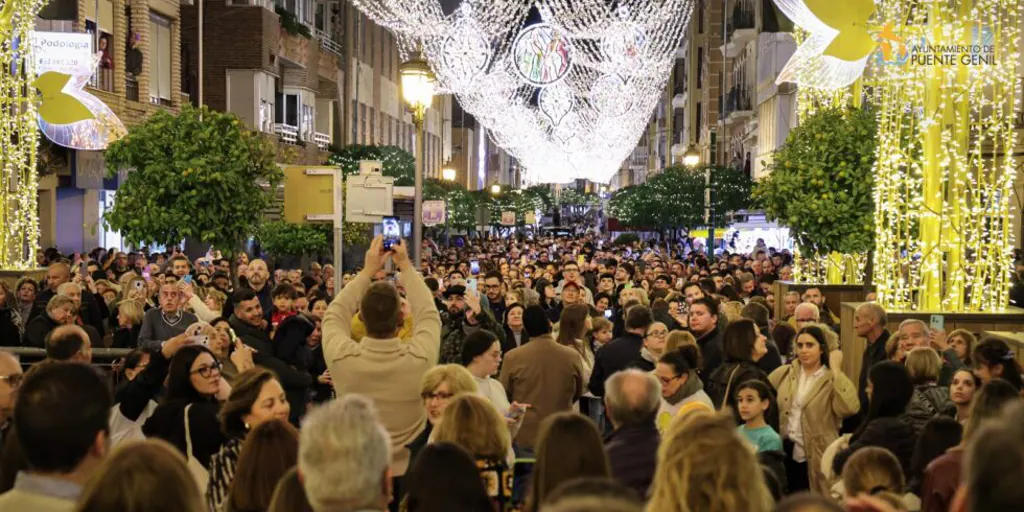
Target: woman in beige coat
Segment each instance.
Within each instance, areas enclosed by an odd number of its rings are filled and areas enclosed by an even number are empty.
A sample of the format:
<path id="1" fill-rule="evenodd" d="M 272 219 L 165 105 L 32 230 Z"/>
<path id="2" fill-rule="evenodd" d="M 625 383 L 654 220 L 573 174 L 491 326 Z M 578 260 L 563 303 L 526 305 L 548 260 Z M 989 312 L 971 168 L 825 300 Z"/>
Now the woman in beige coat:
<path id="1" fill-rule="evenodd" d="M 835 345 L 830 338 L 831 330 L 827 327 L 812 323 L 801 329 L 796 337 L 795 350 L 797 357 L 791 364 L 780 367 L 771 373 L 769 380 L 776 390 L 780 415 L 780 433 L 784 440 L 788 486 L 790 493 L 806 489 L 827 496 L 830 484 L 822 473 L 820 461 L 827 447 L 837 439 L 842 419 L 858 412 L 859 402 L 856 386 L 838 369 L 832 370 L 831 366 L 839 367 L 830 358 L 829 347 Z"/>

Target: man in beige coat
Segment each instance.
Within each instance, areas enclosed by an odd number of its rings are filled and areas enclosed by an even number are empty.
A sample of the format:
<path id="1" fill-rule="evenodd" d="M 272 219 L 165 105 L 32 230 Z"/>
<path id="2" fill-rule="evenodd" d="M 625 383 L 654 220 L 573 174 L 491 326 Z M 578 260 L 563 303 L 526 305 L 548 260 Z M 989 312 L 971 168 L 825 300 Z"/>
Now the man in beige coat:
<path id="1" fill-rule="evenodd" d="M 383 251 L 383 237 L 377 236 L 366 253 L 363 270 L 344 287 L 329 307 L 324 317 L 322 348 L 338 399 L 350 393 L 358 393 L 372 400 L 391 438 L 392 448 L 391 470 L 395 476 L 403 476 L 408 468 L 410 454 L 406 446 L 424 430 L 427 418 L 420 396 L 421 380 L 425 372 L 438 363 L 441 323 L 430 290 L 412 265 L 404 242 L 393 245 L 390 251 Z M 372 276 L 382 269 L 389 256 L 401 273 L 401 281 L 406 291 L 414 326 L 412 336 L 405 343 L 397 336 L 403 324 L 401 298 L 395 286 L 385 281 L 371 282 Z M 351 337 L 351 321 L 358 310 L 368 333 L 359 341 Z"/>

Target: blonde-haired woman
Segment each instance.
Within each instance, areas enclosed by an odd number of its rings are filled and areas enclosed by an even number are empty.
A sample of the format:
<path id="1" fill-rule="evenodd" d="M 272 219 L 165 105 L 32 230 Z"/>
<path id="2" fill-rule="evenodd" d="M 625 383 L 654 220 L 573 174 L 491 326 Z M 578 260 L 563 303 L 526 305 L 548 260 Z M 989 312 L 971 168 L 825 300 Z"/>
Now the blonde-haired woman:
<path id="1" fill-rule="evenodd" d="M 452 399 L 444 410 L 443 419 L 437 427 L 432 437 L 432 442 L 450 442 L 467 450 L 475 459 L 480 470 L 488 495 L 499 511 L 511 510 L 512 502 L 512 476 L 511 471 L 514 459 L 509 431 L 505 421 L 487 399 L 479 395 L 464 393 Z"/>
<path id="2" fill-rule="evenodd" d="M 907 353 L 905 364 L 914 385 L 914 391 L 906 412 L 906 421 L 914 427 L 916 433 L 920 433 L 927 422 L 951 405 L 949 387 L 937 385 L 943 364 L 941 356 L 932 347 L 917 347 L 912 349 Z"/>
<path id="3" fill-rule="evenodd" d="M 106 512 L 110 511 L 129 512 L 206 512 L 206 506 L 201 498 L 194 478 L 187 467 L 185 457 L 167 442 L 156 439 L 150 439 L 144 441 L 129 443 L 117 448 L 103 463 L 87 483 L 78 501 L 77 512 Z"/>
<path id="4" fill-rule="evenodd" d="M 730 414 L 693 413 L 672 424 L 662 441 L 658 454 L 658 462 L 647 510 L 656 511 L 700 512 L 708 511 L 725 512 L 770 512 L 774 505 L 773 499 L 764 481 L 763 473 L 755 455 L 735 427 Z"/>
<path id="5" fill-rule="evenodd" d="M 112 348 L 136 348 L 142 324 L 144 313 L 142 305 L 135 301 L 123 300 L 117 304 L 116 311 L 117 328 L 113 335 Z"/>
<path id="6" fill-rule="evenodd" d="M 664 353 L 668 353 L 680 349 L 682 346 L 687 345 L 697 346 L 696 338 L 689 331 L 679 330 L 673 330 L 668 335 L 665 346 Z"/>
<path id="7" fill-rule="evenodd" d="M 861 449 L 851 456 L 844 467 L 842 477 L 843 491 L 846 498 L 853 498 L 865 494 L 879 496 L 897 510 L 920 510 L 921 500 L 911 493 L 906 492 L 906 480 L 899 460 L 887 449 L 873 446 Z"/>
<path id="8" fill-rule="evenodd" d="M 634 299 L 640 302 L 640 304 L 649 307 L 650 301 L 646 290 L 640 287 L 635 287 L 631 288 L 626 288 L 621 291 L 619 295 L 619 306 L 623 305 L 630 300 Z"/>
<path id="9" fill-rule="evenodd" d="M 410 467 L 420 450 L 429 442 L 433 441 L 434 432 L 441 423 L 444 412 L 455 396 L 468 393 L 474 394 L 478 393 L 479 387 L 472 373 L 463 366 L 456 364 L 446 364 L 433 367 L 425 373 L 421 381 L 421 396 L 427 415 L 428 422 L 423 432 L 406 447 L 410 450 Z"/>

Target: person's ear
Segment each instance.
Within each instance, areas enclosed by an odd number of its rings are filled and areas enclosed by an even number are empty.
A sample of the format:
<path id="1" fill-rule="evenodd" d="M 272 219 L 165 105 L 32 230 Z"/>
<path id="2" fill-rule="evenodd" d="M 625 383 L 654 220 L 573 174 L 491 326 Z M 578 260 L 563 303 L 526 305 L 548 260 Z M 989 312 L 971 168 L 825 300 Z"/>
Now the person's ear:
<path id="1" fill-rule="evenodd" d="M 91 448 L 91 454 L 97 458 L 104 458 L 108 452 L 109 446 L 109 432 L 105 431 L 99 431 L 96 435 L 94 442 Z"/>
<path id="2" fill-rule="evenodd" d="M 393 484 L 393 473 L 390 465 L 384 470 L 383 482 L 383 486 L 382 490 L 383 494 L 387 499 L 387 503 L 391 503 L 394 499 Z"/>

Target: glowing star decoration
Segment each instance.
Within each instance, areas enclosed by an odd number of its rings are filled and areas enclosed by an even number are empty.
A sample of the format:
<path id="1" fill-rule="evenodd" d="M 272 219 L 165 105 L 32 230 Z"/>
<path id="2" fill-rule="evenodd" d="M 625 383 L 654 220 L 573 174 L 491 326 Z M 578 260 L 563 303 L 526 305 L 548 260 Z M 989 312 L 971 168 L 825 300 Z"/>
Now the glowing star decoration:
<path id="1" fill-rule="evenodd" d="M 572 65 L 571 56 L 572 51 L 567 34 L 553 25 L 546 23 L 541 23 L 529 27 L 522 31 L 513 43 L 513 66 L 523 80 L 529 84 L 539 87 L 544 87 L 557 83 L 568 75 Z"/>
<path id="2" fill-rule="evenodd" d="M 33 84 L 40 92 L 42 99 L 39 109 L 39 117 L 44 121 L 53 125 L 64 125 L 95 118 L 92 112 L 80 101 L 73 96 L 64 92 L 66 86 L 71 79 L 70 75 L 54 71 L 49 71 L 40 75 Z"/>
<path id="3" fill-rule="evenodd" d="M 485 70 L 492 57 L 493 53 L 485 33 L 480 26 L 472 16 L 472 11 L 468 4 L 463 4 L 459 10 L 459 16 L 453 27 L 442 46 L 442 57 L 445 67 L 452 70 L 455 78 L 461 82 L 470 80 Z"/>
<path id="4" fill-rule="evenodd" d="M 119 119 L 103 101 L 85 91 L 84 87 L 89 81 L 98 65 L 102 55 L 98 52 L 92 58 L 89 64 L 72 69 L 54 70 L 40 70 L 40 79 L 36 83 L 43 93 L 43 103 L 40 108 L 39 126 L 44 135 L 53 142 L 64 147 L 81 150 L 104 150 L 111 143 L 127 135 L 127 130 Z M 55 91 L 51 88 L 61 76 L 66 77 L 64 84 Z M 56 107 L 47 108 L 47 94 L 52 102 L 57 100 Z M 60 112 L 61 107 L 68 108 L 70 112 Z M 90 115 L 82 119 L 83 109 Z"/>
<path id="5" fill-rule="evenodd" d="M 874 0 L 775 0 L 776 4 L 785 15 L 811 34 L 807 40 L 800 45 L 777 79 L 776 84 L 788 82 L 819 89 L 839 89 L 850 85 L 862 76 L 868 59 L 878 45 L 869 31 L 867 22 L 875 12 Z"/>

